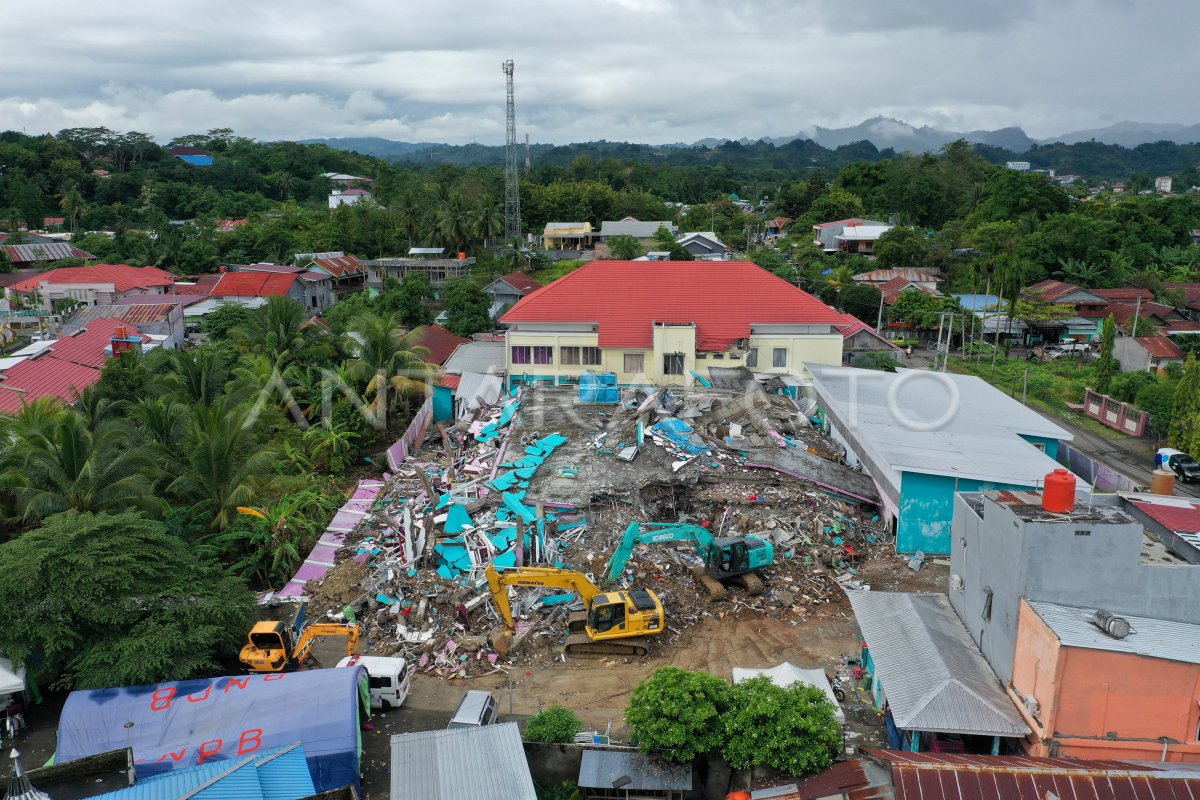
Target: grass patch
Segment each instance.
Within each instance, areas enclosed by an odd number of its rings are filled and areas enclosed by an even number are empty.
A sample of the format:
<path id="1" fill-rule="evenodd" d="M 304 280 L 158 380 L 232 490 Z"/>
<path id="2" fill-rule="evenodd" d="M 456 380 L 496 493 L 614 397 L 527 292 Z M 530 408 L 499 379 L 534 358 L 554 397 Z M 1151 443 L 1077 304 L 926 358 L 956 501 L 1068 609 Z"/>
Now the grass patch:
<path id="1" fill-rule="evenodd" d="M 539 269 L 531 273 L 531 276 L 540 284 L 544 286 L 569 274 L 588 262 L 578 259 L 566 259 L 554 263 L 544 268 Z"/>

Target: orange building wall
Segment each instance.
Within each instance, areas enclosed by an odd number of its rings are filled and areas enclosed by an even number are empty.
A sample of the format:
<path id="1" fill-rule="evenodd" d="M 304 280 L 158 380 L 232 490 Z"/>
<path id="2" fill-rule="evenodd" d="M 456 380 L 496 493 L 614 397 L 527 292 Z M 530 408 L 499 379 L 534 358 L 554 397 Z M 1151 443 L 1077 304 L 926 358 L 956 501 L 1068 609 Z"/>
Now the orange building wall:
<path id="1" fill-rule="evenodd" d="M 1042 740 L 1053 739 L 1059 743 L 1058 755 L 1083 758 L 1159 760 L 1163 744 L 1157 740 L 1164 736 L 1181 743 L 1169 745 L 1167 760 L 1200 762 L 1200 744 L 1197 740 L 1197 726 L 1200 722 L 1200 666 L 1131 654 L 1061 646 L 1055 635 L 1023 600 L 1020 607 L 1011 694 L 1036 736 L 1029 748 L 1031 755 L 1049 755 L 1049 746 Z M 1040 703 L 1040 724 L 1026 712 L 1021 698 L 1032 693 Z M 1116 739 L 1104 738 L 1112 731 Z"/>

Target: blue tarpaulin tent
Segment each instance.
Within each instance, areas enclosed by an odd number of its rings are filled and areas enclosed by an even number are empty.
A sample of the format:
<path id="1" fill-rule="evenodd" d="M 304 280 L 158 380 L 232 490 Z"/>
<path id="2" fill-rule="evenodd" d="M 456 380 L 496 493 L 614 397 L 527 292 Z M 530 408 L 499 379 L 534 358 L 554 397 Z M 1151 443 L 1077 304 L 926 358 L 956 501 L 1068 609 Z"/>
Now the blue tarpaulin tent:
<path id="1" fill-rule="evenodd" d="M 57 764 L 125 747 L 132 747 L 138 775 L 147 776 L 222 760 L 242 758 L 261 749 L 302 743 L 315 789 L 320 792 L 352 784 L 358 787 L 360 743 L 359 728 L 366 671 L 361 666 L 274 674 L 224 677 L 133 687 L 72 692 L 64 706 L 58 730 Z"/>

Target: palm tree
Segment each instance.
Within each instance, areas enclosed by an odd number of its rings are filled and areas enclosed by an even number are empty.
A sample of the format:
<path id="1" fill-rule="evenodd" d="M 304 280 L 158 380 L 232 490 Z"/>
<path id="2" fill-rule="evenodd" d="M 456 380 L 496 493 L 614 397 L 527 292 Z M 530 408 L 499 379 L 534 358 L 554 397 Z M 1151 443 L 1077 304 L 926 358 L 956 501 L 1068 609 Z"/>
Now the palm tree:
<path id="1" fill-rule="evenodd" d="M 294 388 L 302 388 L 306 373 L 293 363 L 282 367 L 269 354 L 261 353 L 242 357 L 232 372 L 233 382 L 245 398 L 253 397 L 259 408 L 268 407 L 274 412 L 289 413 L 302 429 L 308 429 L 309 422 L 295 396 Z"/>
<path id="2" fill-rule="evenodd" d="M 422 220 L 421 205 L 415 195 L 410 192 L 404 192 L 389 206 L 389 211 L 395 223 L 405 234 L 409 248 L 412 248 L 416 235 L 417 230 L 421 225 Z"/>
<path id="3" fill-rule="evenodd" d="M 88 430 L 94 431 L 105 422 L 118 420 L 126 403 L 122 400 L 114 401 L 100 393 L 93 384 L 79 394 L 75 405 L 85 420 Z"/>
<path id="4" fill-rule="evenodd" d="M 277 585 L 285 581 L 302 559 L 302 547 L 311 545 L 336 507 L 327 497 L 310 489 L 260 507 L 244 507 L 237 509 L 243 517 L 230 530 L 202 539 L 201 544 L 215 544 L 228 553 L 231 549 L 238 559 L 233 568 L 244 576 L 254 578 L 265 585 Z"/>
<path id="5" fill-rule="evenodd" d="M 617 260 L 632 260 L 637 258 L 644 254 L 644 249 L 639 241 L 635 237 L 626 235 L 619 235 L 611 237 L 608 241 L 611 257 Z"/>
<path id="6" fill-rule="evenodd" d="M 853 279 L 855 275 L 853 268 L 849 265 L 841 265 L 832 270 L 829 274 L 825 276 L 825 283 L 827 288 L 836 293 L 854 284 Z"/>
<path id="7" fill-rule="evenodd" d="M 272 475 L 272 465 L 276 454 L 272 446 L 260 442 L 255 432 L 248 405 L 231 406 L 222 399 L 210 405 L 195 405 L 188 421 L 186 443 L 181 471 L 166 489 L 168 493 L 206 514 L 212 530 L 222 530 L 230 525 L 238 507 L 260 502 L 260 497 L 274 495 L 281 489 L 295 484 L 299 479 Z"/>
<path id="8" fill-rule="evenodd" d="M 505 225 L 505 218 L 502 206 L 496 202 L 491 204 L 482 205 L 474 211 L 473 228 L 475 236 L 484 241 L 486 246 L 487 241 L 495 238 L 504 233 Z"/>
<path id="9" fill-rule="evenodd" d="M 450 195 L 445 204 L 438 209 L 436 222 L 438 231 L 446 243 L 459 251 L 463 250 L 471 235 L 472 223 L 470 210 L 461 194 L 455 192 Z"/>
<path id="10" fill-rule="evenodd" d="M 307 321 L 307 313 L 302 305 L 286 298 L 276 296 L 269 298 L 265 305 L 251 312 L 248 321 L 231 332 L 236 348 L 243 353 L 267 355 L 273 362 L 284 364 L 296 359 L 299 354 L 311 345 L 315 344 L 324 332 L 319 326 L 303 324 Z"/>
<path id="11" fill-rule="evenodd" d="M 382 315 L 365 313 L 355 319 L 348 337 L 347 348 L 354 356 L 351 366 L 352 372 L 366 382 L 365 392 L 372 400 L 368 411 L 370 424 L 380 431 L 386 427 L 386 415 L 392 404 L 389 389 L 401 394 L 423 391 L 428 376 L 435 368 L 424 361 L 428 354 L 425 348 L 414 345 L 415 338 L 412 332 L 403 334 L 395 313 Z"/>
<path id="12" fill-rule="evenodd" d="M 76 184 L 71 184 L 67 189 L 62 198 L 59 205 L 66 215 L 69 221 L 72 232 L 76 233 L 78 229 L 78 222 L 85 209 L 85 205 L 84 200 Z"/>
<path id="13" fill-rule="evenodd" d="M 216 348 L 203 348 L 193 351 L 175 351 L 171 358 L 170 370 L 160 380 L 161 385 L 176 398 L 187 405 L 209 405 L 215 402 L 222 394 L 228 371 L 224 356 Z"/>
<path id="14" fill-rule="evenodd" d="M 331 418 L 318 425 L 313 426 L 304 432 L 303 440 L 312 459 L 312 464 L 323 472 L 329 473 L 340 472 L 348 464 L 350 454 L 353 449 L 353 433 L 335 425 Z"/>
<path id="15" fill-rule="evenodd" d="M 1070 257 L 1058 261 L 1060 267 L 1059 274 L 1070 281 L 1086 288 L 1095 287 L 1104 277 L 1104 270 L 1100 265 L 1075 259 L 1074 257 Z"/>
<path id="16" fill-rule="evenodd" d="M 13 427 L 0 477 L 0 486 L 14 491 L 22 519 L 32 520 L 69 510 L 82 512 L 123 511 L 132 506 L 153 509 L 156 505 L 149 492 L 149 484 L 140 473 L 150 462 L 140 447 L 129 446 L 130 433 L 124 426 L 105 422 L 91 432 L 83 416 L 72 412 L 65 412 L 37 428 L 25 424 Z"/>

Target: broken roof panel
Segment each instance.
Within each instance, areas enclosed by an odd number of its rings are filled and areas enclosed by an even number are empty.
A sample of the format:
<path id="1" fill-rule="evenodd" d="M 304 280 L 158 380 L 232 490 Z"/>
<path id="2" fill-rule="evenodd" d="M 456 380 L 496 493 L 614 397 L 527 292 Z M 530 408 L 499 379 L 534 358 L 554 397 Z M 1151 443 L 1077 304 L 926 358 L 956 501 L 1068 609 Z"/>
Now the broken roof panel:
<path id="1" fill-rule="evenodd" d="M 639 792 L 690 791 L 692 787 L 692 772 L 690 764 L 676 764 L 654 759 L 642 753 L 622 750 L 584 750 L 577 785 L 581 788 L 612 789 L 620 782 L 620 788 L 627 792 Z"/>

